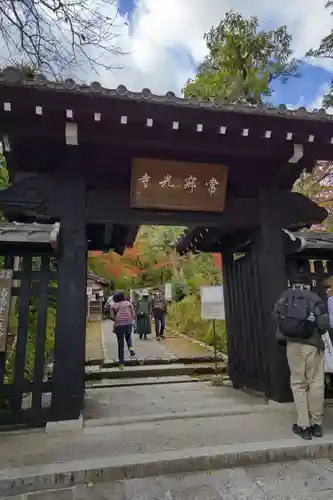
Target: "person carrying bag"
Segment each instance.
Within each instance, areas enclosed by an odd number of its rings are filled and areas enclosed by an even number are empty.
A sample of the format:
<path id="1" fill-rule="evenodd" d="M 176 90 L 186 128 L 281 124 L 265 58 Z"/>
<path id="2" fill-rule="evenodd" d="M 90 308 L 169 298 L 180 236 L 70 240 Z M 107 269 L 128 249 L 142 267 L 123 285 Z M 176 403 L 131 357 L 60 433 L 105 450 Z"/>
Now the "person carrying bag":
<path id="1" fill-rule="evenodd" d="M 311 282 L 305 278 L 299 277 L 280 297 L 274 307 L 273 314 L 277 323 L 276 337 L 279 343 L 286 346 L 287 359 L 290 370 L 290 381 L 297 413 L 297 420 L 292 429 L 294 433 L 305 439 L 322 436 L 322 429 L 324 406 L 324 356 L 325 346 L 322 336 L 328 329 L 328 316 L 326 312 L 324 303 L 320 297 L 311 291 Z"/>

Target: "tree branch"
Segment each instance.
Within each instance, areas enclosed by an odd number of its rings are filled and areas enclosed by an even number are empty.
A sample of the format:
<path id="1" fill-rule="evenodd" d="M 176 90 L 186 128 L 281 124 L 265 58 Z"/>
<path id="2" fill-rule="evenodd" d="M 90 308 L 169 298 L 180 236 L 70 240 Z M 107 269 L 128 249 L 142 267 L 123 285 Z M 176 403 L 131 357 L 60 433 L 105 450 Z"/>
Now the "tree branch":
<path id="1" fill-rule="evenodd" d="M 78 76 L 83 73 L 94 72 L 98 73 L 100 69 L 111 70 L 119 68 L 119 64 L 114 64 L 114 56 L 119 56 L 124 54 L 115 42 L 118 36 L 117 29 L 121 26 L 116 24 L 118 13 L 115 0 L 0 0 L 0 34 L 11 59 L 23 59 L 23 63 L 29 63 L 39 72 L 58 77 Z M 110 8 L 114 11 L 110 17 Z"/>

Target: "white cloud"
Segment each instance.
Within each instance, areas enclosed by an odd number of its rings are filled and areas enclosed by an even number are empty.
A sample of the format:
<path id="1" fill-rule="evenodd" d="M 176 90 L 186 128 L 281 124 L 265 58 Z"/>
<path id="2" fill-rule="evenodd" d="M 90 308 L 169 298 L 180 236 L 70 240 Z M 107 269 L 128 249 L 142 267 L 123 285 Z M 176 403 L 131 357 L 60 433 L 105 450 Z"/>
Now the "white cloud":
<path id="1" fill-rule="evenodd" d="M 176 57 L 176 50 L 180 48 L 189 52 L 195 61 L 200 61 L 205 54 L 206 48 L 203 39 L 203 34 L 220 21 L 228 9 L 232 8 L 246 16 L 257 15 L 262 25 L 273 27 L 286 23 L 293 38 L 293 46 L 297 57 L 302 58 L 307 50 L 318 46 L 322 37 L 333 28 L 333 19 L 324 8 L 325 0 L 281 0 L 277 2 L 260 0 L 137 0 L 137 7 L 132 22 L 131 28 L 122 28 L 121 46 L 128 55 L 120 57 L 119 63 L 123 65 L 124 69 L 115 73 L 104 73 L 99 78 L 105 86 L 114 87 L 121 83 L 126 85 L 130 90 L 139 90 L 144 87 L 149 87 L 154 93 L 164 93 L 168 90 L 179 92 L 189 76 L 193 76 L 193 68 L 186 66 Z M 317 60 L 313 63 L 333 70 L 333 62 L 326 60 Z"/>

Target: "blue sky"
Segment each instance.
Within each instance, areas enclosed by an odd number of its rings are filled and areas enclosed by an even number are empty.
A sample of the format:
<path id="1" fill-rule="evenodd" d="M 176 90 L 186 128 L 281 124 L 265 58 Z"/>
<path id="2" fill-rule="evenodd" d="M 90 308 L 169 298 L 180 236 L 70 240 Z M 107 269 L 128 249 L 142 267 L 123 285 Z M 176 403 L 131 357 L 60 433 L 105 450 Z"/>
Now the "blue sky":
<path id="1" fill-rule="evenodd" d="M 282 103 L 295 106 L 307 106 L 315 102 L 318 97 L 321 93 L 321 89 L 328 85 L 333 78 L 333 74 L 326 69 L 310 65 L 311 64 L 302 63 L 300 67 L 300 77 L 295 78 L 291 78 L 288 82 L 284 84 L 278 81 L 274 83 L 273 88 L 274 90 L 271 101 L 277 104 Z"/>
<path id="2" fill-rule="evenodd" d="M 134 91 L 147 86 L 155 93 L 163 93 L 170 89 L 178 94 L 189 77 L 194 76 L 197 65 L 204 56 L 205 46 L 202 39 L 203 35 L 211 26 L 224 17 L 225 11 L 231 7 L 245 15 L 257 15 L 264 26 L 287 24 L 289 32 L 293 35 L 293 46 L 296 57 L 302 58 L 309 48 L 316 47 L 323 36 L 333 29 L 333 19 L 324 8 L 325 0 L 281 0 L 277 3 L 265 0 L 204 0 L 116 0 L 120 15 L 126 20 L 127 34 L 128 57 L 123 69 L 116 77 L 117 84 L 122 82 Z M 300 69 L 301 77 L 291 79 L 285 84 L 278 81 L 274 83 L 271 101 L 276 104 L 283 103 L 290 106 L 320 107 L 322 96 L 333 77 L 333 65 L 326 61 L 317 61 L 315 66 L 307 62 L 302 62 Z M 211 10 L 207 9 L 209 2 Z"/>
<path id="3" fill-rule="evenodd" d="M 136 1 L 134 0 L 118 0 L 118 7 L 120 15 L 125 16 L 127 15 L 125 14 L 132 14 L 133 10 L 134 12 Z"/>

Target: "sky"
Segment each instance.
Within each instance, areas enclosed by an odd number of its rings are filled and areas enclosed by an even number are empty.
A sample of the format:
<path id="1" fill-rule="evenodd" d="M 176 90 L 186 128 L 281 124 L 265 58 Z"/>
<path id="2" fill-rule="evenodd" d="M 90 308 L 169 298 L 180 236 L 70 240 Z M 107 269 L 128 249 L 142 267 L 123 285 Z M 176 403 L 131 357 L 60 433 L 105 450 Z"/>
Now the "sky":
<path id="1" fill-rule="evenodd" d="M 293 39 L 294 56 L 302 60 L 300 70 L 301 78 L 291 79 L 285 84 L 277 82 L 274 86 L 272 101 L 277 104 L 285 104 L 289 107 L 305 106 L 309 109 L 320 108 L 322 104 L 322 98 L 333 76 L 333 60 L 325 59 L 305 60 L 304 55 L 311 48 L 317 48 L 322 38 L 333 29 L 333 17 L 324 7 L 326 0 L 143 0 L 116 0 L 119 12 L 118 27 L 118 46 L 126 55 L 116 56 L 114 65 L 123 68 L 99 74 L 102 84 L 110 88 L 123 83 L 130 90 L 136 91 L 149 87 L 156 95 L 172 91 L 179 95 L 187 80 L 195 75 L 196 69 L 206 54 L 206 47 L 203 38 L 204 33 L 222 20 L 227 10 L 232 9 L 246 16 L 257 15 L 262 29 L 270 29 L 286 24 Z"/>

